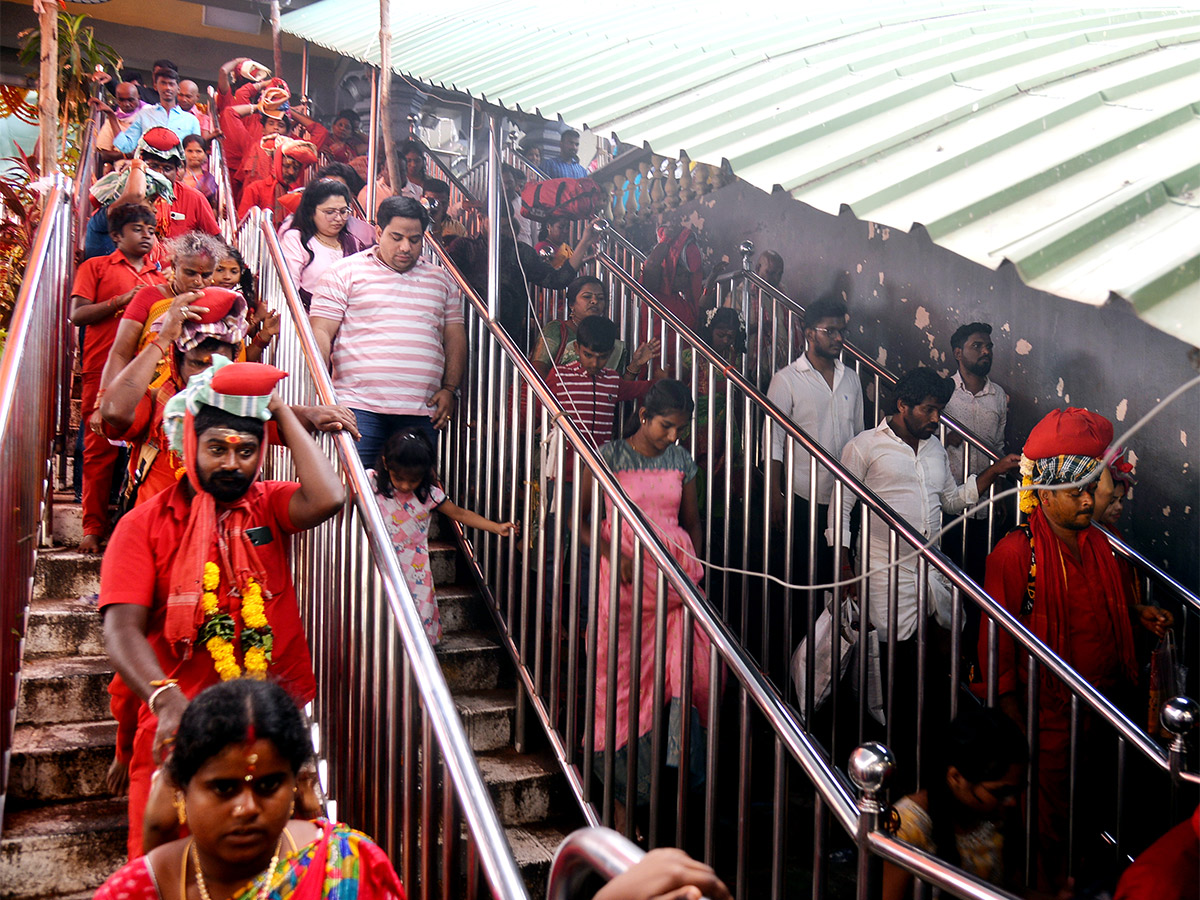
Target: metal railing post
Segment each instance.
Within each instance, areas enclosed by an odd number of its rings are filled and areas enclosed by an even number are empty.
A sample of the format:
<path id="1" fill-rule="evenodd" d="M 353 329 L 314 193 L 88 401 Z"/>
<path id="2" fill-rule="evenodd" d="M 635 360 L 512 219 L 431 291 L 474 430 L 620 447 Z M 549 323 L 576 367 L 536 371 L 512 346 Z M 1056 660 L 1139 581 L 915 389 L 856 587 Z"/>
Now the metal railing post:
<path id="1" fill-rule="evenodd" d="M 881 794 L 896 768 L 895 758 L 887 747 L 877 742 L 869 742 L 858 747 L 851 753 L 848 764 L 848 775 L 859 791 L 859 813 L 857 839 L 858 849 L 858 861 L 856 895 L 857 900 L 874 900 L 881 891 L 881 867 L 879 859 L 870 850 L 870 834 L 880 831 L 880 821 L 888 806 Z"/>

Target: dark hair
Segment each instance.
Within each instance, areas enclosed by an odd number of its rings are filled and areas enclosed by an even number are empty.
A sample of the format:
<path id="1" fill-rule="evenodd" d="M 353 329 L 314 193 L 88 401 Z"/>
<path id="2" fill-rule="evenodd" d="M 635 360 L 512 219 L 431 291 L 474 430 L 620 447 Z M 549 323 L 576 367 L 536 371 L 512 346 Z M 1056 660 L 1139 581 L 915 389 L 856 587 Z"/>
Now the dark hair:
<path id="1" fill-rule="evenodd" d="M 933 397 L 943 405 L 948 402 L 954 391 L 954 384 L 951 379 L 942 377 L 928 367 L 919 367 L 904 374 L 892 388 L 892 395 L 898 412 L 898 403 L 903 402 L 906 406 L 913 407 L 919 405 L 928 397 Z"/>
<path id="2" fill-rule="evenodd" d="M 376 215 L 376 223 L 378 227 L 384 228 L 395 218 L 405 218 L 419 220 L 423 232 L 429 226 L 429 214 L 426 208 L 419 201 L 407 196 L 394 195 L 387 198 L 380 203 Z"/>
<path id="3" fill-rule="evenodd" d="M 205 139 L 199 134 L 189 134 L 182 139 L 181 146 L 184 150 L 191 142 L 199 143 L 207 154 L 211 154 L 211 142 Z"/>
<path id="4" fill-rule="evenodd" d="M 423 191 L 438 194 L 449 198 L 451 191 L 450 186 L 445 180 L 434 178 L 426 178 L 423 184 Z"/>
<path id="5" fill-rule="evenodd" d="M 962 349 L 968 337 L 973 334 L 982 333 L 990 336 L 992 332 L 992 327 L 990 324 L 981 322 L 973 322 L 959 327 L 952 335 L 950 341 L 951 348 L 954 350 Z"/>
<path id="6" fill-rule="evenodd" d="M 110 234 L 115 240 L 120 234 L 125 226 L 129 224 L 139 222 L 144 224 L 155 225 L 156 221 L 155 213 L 150 208 L 139 203 L 126 202 L 126 203 L 115 204 L 107 208 L 106 213 Z"/>
<path id="7" fill-rule="evenodd" d="M 932 836 L 938 857 L 956 867 L 961 864 L 955 833 L 955 812 L 957 804 L 946 782 L 946 774 L 952 766 L 971 784 L 1002 779 L 1013 765 L 1025 765 L 1029 757 L 1028 743 L 1017 724 L 1000 709 L 973 706 L 963 709 L 951 723 L 934 751 L 938 757 L 932 770 L 940 775 L 932 779 L 928 787 L 929 815 L 932 825 Z"/>
<path id="8" fill-rule="evenodd" d="M 239 279 L 238 288 L 248 302 L 253 303 L 256 299 L 254 276 L 241 253 L 237 248 L 231 245 L 227 245 L 227 251 L 224 258 L 233 258 L 241 268 L 241 274 Z"/>
<path id="9" fill-rule="evenodd" d="M 357 112 L 352 109 L 344 109 L 337 112 L 331 122 L 333 124 L 340 120 L 345 120 L 351 125 L 352 129 L 356 131 L 360 126 L 360 118 Z"/>
<path id="10" fill-rule="evenodd" d="M 344 199 L 348 206 L 352 201 L 351 195 L 347 186 L 339 181 L 327 178 L 310 183 L 303 191 L 300 202 L 289 228 L 299 231 L 303 248 L 308 257 L 305 266 L 313 261 L 314 253 L 310 246 L 310 241 L 318 233 L 315 221 L 316 210 L 318 205 L 333 196 L 338 196 Z M 349 220 L 345 219 L 342 224 L 341 233 L 345 232 Z"/>
<path id="11" fill-rule="evenodd" d="M 327 178 L 339 178 L 343 180 L 350 190 L 352 195 L 356 195 L 361 190 L 365 183 L 354 168 L 346 163 L 336 162 L 331 162 L 317 170 L 314 176 L 315 181 Z"/>
<path id="12" fill-rule="evenodd" d="M 557 224 L 568 223 L 568 225 L 570 220 L 562 216 L 552 216 L 543 222 L 539 229 L 538 238 L 539 241 L 545 241 L 549 240 L 549 231 L 550 227 Z"/>
<path id="13" fill-rule="evenodd" d="M 695 404 L 688 386 L 684 382 L 672 379 L 663 379 L 654 383 L 641 403 L 648 417 L 666 415 L 672 412 L 681 412 L 690 417 L 694 412 Z M 630 438 L 640 429 L 639 413 L 635 411 L 626 424 L 623 437 Z"/>
<path id="14" fill-rule="evenodd" d="M 507 163 L 502 163 L 502 173 L 511 175 L 518 184 L 524 184 L 528 181 L 528 176 L 524 171 L 513 166 Z"/>
<path id="15" fill-rule="evenodd" d="M 202 404 L 194 417 L 194 425 L 195 433 L 198 438 L 206 431 L 215 427 L 222 427 L 252 435 L 261 442 L 265 428 L 265 423 L 257 418 L 240 416 L 233 414 L 214 406 Z"/>
<path id="16" fill-rule="evenodd" d="M 398 156 L 402 159 L 411 151 L 416 151 L 422 158 L 422 163 L 424 163 L 424 147 L 419 141 L 410 138 L 402 142 L 398 149 Z"/>
<path id="17" fill-rule="evenodd" d="M 568 305 L 573 305 L 582 289 L 590 284 L 595 284 L 599 285 L 607 291 L 603 281 L 595 276 L 587 275 L 581 275 L 572 281 L 567 287 L 565 291 Z"/>
<path id="18" fill-rule="evenodd" d="M 152 65 L 152 79 L 156 79 L 160 77 L 168 77 L 178 81 L 179 79 L 178 67 L 174 62 L 168 59 L 158 59 Z"/>
<path id="19" fill-rule="evenodd" d="M 238 345 L 225 342 L 216 337 L 208 337 L 191 349 L 211 354 L 218 353 L 225 355 L 232 361 L 236 360 L 239 349 Z M 185 352 L 179 349 L 179 343 L 175 342 L 171 344 L 177 373 L 180 371 L 184 362 Z M 224 353 L 221 351 L 229 351 Z"/>
<path id="20" fill-rule="evenodd" d="M 615 344 L 617 333 L 617 326 L 607 317 L 595 315 L 586 317 L 579 323 L 576 334 L 576 344 L 598 353 L 611 352 Z"/>
<path id="21" fill-rule="evenodd" d="M 375 472 L 376 490 L 380 495 L 390 498 L 395 494 L 389 473 L 393 471 L 419 471 L 423 473 L 421 480 L 414 492 L 419 501 L 424 502 L 428 499 L 430 490 L 436 484 L 436 451 L 424 432 L 414 428 L 404 428 L 393 433 L 384 444 Z"/>
<path id="22" fill-rule="evenodd" d="M 784 261 L 781 255 L 777 252 L 773 250 L 767 250 L 762 253 L 760 258 L 767 260 L 768 264 L 768 272 L 772 271 L 776 273 L 776 277 L 773 281 L 769 276 L 766 280 L 773 283 L 778 282 L 782 277 L 784 269 Z"/>
<path id="23" fill-rule="evenodd" d="M 312 755 L 309 733 L 302 714 L 286 691 L 273 681 L 239 678 L 208 687 L 191 700 L 181 717 L 172 752 L 166 763 L 168 773 L 177 786 L 185 787 L 205 763 L 231 745 L 245 744 L 251 735 L 257 740 L 268 740 L 287 761 L 294 776 Z"/>
<path id="24" fill-rule="evenodd" d="M 809 305 L 805 311 L 805 328 L 816 327 L 816 323 L 825 318 L 833 318 L 845 321 L 848 311 L 846 303 L 839 298 L 829 295 L 824 295 Z"/>
<path id="25" fill-rule="evenodd" d="M 570 136 L 578 139 L 580 137 L 580 133 L 574 129 L 569 128 L 560 133 L 560 139 L 566 137 Z"/>
<path id="26" fill-rule="evenodd" d="M 715 344 L 713 340 L 713 331 L 719 327 L 726 327 L 734 330 L 734 350 L 736 354 L 746 353 L 747 341 L 746 329 L 737 310 L 730 307 L 721 307 L 714 311 L 710 320 L 699 328 L 698 334 L 709 346 L 715 349 Z"/>

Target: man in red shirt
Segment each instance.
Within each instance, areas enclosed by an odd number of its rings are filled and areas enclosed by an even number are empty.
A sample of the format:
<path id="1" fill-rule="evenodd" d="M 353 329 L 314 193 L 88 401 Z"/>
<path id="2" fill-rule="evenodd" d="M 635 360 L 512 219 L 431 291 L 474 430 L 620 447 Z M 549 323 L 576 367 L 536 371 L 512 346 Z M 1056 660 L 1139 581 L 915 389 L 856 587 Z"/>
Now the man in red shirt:
<path id="1" fill-rule="evenodd" d="M 1023 449 L 1021 507 L 1029 522 L 1001 540 L 986 561 L 985 590 L 1082 677 L 1112 698 L 1137 680 L 1131 614 L 1147 629 L 1160 636 L 1173 623 L 1170 613 L 1152 606 L 1133 606 L 1112 551 L 1103 534 L 1091 526 L 1096 494 L 1112 485 L 1102 459 L 1113 438 L 1113 425 L 1105 418 L 1086 409 L 1053 410 L 1031 432 Z M 1071 693 L 1060 680 L 1042 669 L 1040 674 L 1036 765 L 1039 848 L 1043 887 L 1058 889 L 1066 875 L 1067 826 L 1070 768 Z M 1011 636 L 998 627 L 997 671 L 999 705 L 1024 727 L 1027 667 Z M 986 619 L 980 629 L 979 657 L 986 684 L 989 662 L 989 628 Z M 1082 765 L 1089 766 L 1105 755 L 1096 741 Z M 1086 743 L 1092 719 L 1085 713 L 1080 724 L 1080 739 Z M 1077 813 L 1077 822 L 1094 821 L 1087 813 Z M 1064 489 L 1056 486 L 1088 482 Z"/>
<path id="2" fill-rule="evenodd" d="M 274 135 L 262 139 L 262 146 L 269 149 L 272 156 L 273 176 L 252 181 L 244 187 L 238 209 L 238 219 L 242 218 L 254 207 L 272 210 L 277 222 L 282 221 L 287 212 L 276 205 L 281 196 L 303 185 L 305 168 L 318 162 L 317 148 L 311 142 L 295 140 L 282 135 Z"/>
<path id="3" fill-rule="evenodd" d="M 163 426 L 172 450 L 183 455 L 187 477 L 123 517 L 114 533 L 101 570 L 100 604 L 107 652 L 123 680 L 143 701 L 130 764 L 129 847 L 131 858 L 141 855 L 142 825 L 152 772 L 162 759 L 190 699 L 209 685 L 241 675 L 275 679 L 301 704 L 313 699 L 315 683 L 289 568 L 290 535 L 319 525 L 341 509 L 345 495 L 338 476 L 290 408 L 273 391 L 284 372 L 267 365 L 229 362 L 215 355 L 210 368 L 196 375 L 167 403 Z M 256 480 L 265 452 L 264 421 L 275 420 L 281 441 L 290 449 L 299 483 Z"/>
<path id="4" fill-rule="evenodd" d="M 177 135 L 164 127 L 149 130 L 143 140 L 147 144 L 140 155 L 145 167 L 165 177 L 172 184 L 173 198 L 169 202 L 164 198 L 156 201 L 160 221 L 166 220 L 166 233 L 159 235 L 164 239 L 178 237 L 190 231 L 197 230 L 216 236 L 221 233 L 210 205 L 202 193 L 180 182 L 183 170 L 184 156 L 181 141 Z"/>
<path id="5" fill-rule="evenodd" d="M 98 410 L 101 374 L 118 329 L 123 310 L 141 288 L 166 283 L 160 265 L 146 261 L 155 244 L 155 215 L 148 207 L 123 202 L 107 210 L 110 233 L 118 248 L 112 254 L 86 259 L 78 269 L 72 291 L 72 324 L 86 326 L 82 357 L 82 400 L 81 427 L 85 428 L 83 459 L 83 539 L 78 548 L 85 553 L 97 553 L 108 530 L 108 501 L 118 450 L 101 434 Z"/>

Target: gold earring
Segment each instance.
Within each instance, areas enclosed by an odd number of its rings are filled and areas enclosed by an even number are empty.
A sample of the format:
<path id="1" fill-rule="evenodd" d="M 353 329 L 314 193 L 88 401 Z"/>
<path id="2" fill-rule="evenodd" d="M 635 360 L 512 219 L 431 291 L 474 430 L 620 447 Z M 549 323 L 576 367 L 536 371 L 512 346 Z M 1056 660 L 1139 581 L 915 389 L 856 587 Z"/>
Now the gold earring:
<path id="1" fill-rule="evenodd" d="M 178 821 L 181 826 L 186 825 L 187 821 L 186 809 L 184 797 L 182 793 L 177 791 L 174 796 L 173 803 L 176 813 Z"/>

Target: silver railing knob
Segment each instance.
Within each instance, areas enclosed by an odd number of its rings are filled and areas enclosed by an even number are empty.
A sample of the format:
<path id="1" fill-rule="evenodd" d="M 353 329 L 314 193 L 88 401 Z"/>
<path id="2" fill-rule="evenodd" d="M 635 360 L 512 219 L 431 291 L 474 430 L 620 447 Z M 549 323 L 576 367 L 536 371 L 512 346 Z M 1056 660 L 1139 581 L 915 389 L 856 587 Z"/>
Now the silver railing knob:
<path id="1" fill-rule="evenodd" d="M 592 229 L 600 236 L 604 236 L 611 228 L 610 222 L 606 219 L 602 218 L 598 218 L 591 225 Z"/>
<path id="2" fill-rule="evenodd" d="M 1180 695 L 1169 699 L 1163 703 L 1160 715 L 1162 726 L 1175 737 L 1182 738 L 1200 724 L 1200 704 L 1188 697 Z"/>
<path id="3" fill-rule="evenodd" d="M 889 781 L 896 768 L 895 758 L 891 750 L 879 742 L 868 742 L 856 748 L 851 754 L 848 763 L 848 774 L 851 780 L 866 797 L 873 798 Z"/>
<path id="4" fill-rule="evenodd" d="M 748 240 L 744 240 L 739 246 L 739 252 L 742 258 L 742 267 L 744 271 L 751 271 L 751 259 L 754 249 L 754 243 Z"/>

